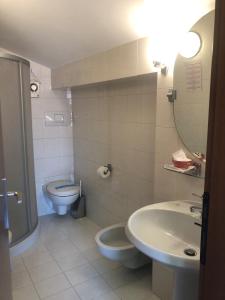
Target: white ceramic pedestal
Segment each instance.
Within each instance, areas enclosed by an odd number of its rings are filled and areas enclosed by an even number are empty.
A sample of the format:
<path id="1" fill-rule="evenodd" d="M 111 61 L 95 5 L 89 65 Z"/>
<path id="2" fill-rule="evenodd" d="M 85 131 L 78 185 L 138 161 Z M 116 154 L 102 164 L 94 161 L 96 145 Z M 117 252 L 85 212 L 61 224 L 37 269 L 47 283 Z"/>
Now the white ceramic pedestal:
<path id="1" fill-rule="evenodd" d="M 199 276 L 199 272 L 195 270 L 190 271 L 186 270 L 177 270 L 176 268 L 175 273 L 175 282 L 173 296 L 173 300 L 197 300 L 198 298 L 198 294 Z"/>
<path id="2" fill-rule="evenodd" d="M 188 270 L 176 268 L 172 268 L 165 265 L 156 261 L 153 261 L 152 287 L 153 292 L 162 300 L 197 300 L 198 298 L 199 271 L 200 270 Z"/>

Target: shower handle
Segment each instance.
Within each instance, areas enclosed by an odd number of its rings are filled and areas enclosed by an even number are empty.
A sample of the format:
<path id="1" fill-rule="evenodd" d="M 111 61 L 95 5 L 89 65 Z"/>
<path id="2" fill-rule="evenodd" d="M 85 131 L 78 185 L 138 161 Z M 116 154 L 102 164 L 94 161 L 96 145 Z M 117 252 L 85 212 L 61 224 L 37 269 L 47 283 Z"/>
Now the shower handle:
<path id="1" fill-rule="evenodd" d="M 3 205 L 3 220 L 5 229 L 9 229 L 10 227 L 9 217 L 8 206 L 8 197 L 16 197 L 17 199 L 17 203 L 20 204 L 22 203 L 22 193 L 16 192 L 14 192 L 8 191 L 7 186 L 7 179 L 5 178 L 3 178 L 1 179 L 2 183 L 2 194 L 0 194 L 0 200 L 2 197 Z"/>
<path id="2" fill-rule="evenodd" d="M 15 191 L 15 192 L 10 191 L 6 193 L 6 196 L 9 197 L 16 197 L 17 199 L 17 204 L 22 204 L 22 193 Z M 4 194 L 0 194 L 0 198 L 4 198 L 5 196 Z"/>
<path id="3" fill-rule="evenodd" d="M 23 200 L 22 202 L 22 193 L 17 191 L 7 191 L 7 179 L 5 178 L 0 179 L 2 180 L 3 184 L 3 188 L 4 190 L 2 194 L 0 194 L 0 198 L 4 198 L 3 199 L 10 197 L 16 197 L 17 201 L 17 204 L 22 204 Z"/>
<path id="4" fill-rule="evenodd" d="M 7 191 L 7 197 L 16 197 L 17 199 L 17 204 L 22 204 L 22 197 L 21 193 L 17 192 L 18 191 L 13 192 L 9 191 L 8 193 Z"/>

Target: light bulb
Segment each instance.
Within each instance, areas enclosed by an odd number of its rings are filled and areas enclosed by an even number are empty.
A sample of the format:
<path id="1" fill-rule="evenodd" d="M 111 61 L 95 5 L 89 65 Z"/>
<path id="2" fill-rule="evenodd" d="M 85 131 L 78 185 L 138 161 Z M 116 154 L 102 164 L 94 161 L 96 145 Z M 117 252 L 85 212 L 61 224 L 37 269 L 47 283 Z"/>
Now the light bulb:
<path id="1" fill-rule="evenodd" d="M 199 35 L 197 33 L 193 32 L 188 32 L 184 37 L 182 45 L 180 51 L 179 50 L 180 55 L 181 55 L 186 58 L 191 58 L 197 55 L 199 52 L 201 48 L 201 39 Z"/>

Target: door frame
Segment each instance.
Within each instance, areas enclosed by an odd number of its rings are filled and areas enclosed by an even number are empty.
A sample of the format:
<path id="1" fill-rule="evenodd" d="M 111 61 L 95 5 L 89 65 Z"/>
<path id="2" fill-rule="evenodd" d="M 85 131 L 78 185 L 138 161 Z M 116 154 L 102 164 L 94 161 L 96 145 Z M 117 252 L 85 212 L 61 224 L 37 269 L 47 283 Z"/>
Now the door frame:
<path id="1" fill-rule="evenodd" d="M 204 243 L 201 254 L 200 285 L 200 300 L 220 300 L 225 299 L 225 285 L 224 281 L 225 267 L 225 81 L 225 0 L 216 0 L 215 17 L 214 40 L 210 97 L 209 113 L 208 132 L 207 157 L 205 185 L 205 195 L 208 195 L 208 221 L 206 218 L 205 236 Z M 203 207 L 206 205 L 203 198 Z"/>

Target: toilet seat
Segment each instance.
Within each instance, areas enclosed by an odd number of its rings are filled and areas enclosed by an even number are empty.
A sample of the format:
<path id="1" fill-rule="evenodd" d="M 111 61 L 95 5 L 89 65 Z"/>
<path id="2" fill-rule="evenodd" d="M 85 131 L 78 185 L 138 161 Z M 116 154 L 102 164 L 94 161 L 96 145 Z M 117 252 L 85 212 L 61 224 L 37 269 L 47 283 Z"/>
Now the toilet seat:
<path id="1" fill-rule="evenodd" d="M 55 196 L 61 197 L 65 197 L 72 196 L 79 194 L 80 190 L 80 187 L 75 185 L 69 180 L 58 180 L 50 183 L 46 186 L 47 192 Z"/>

